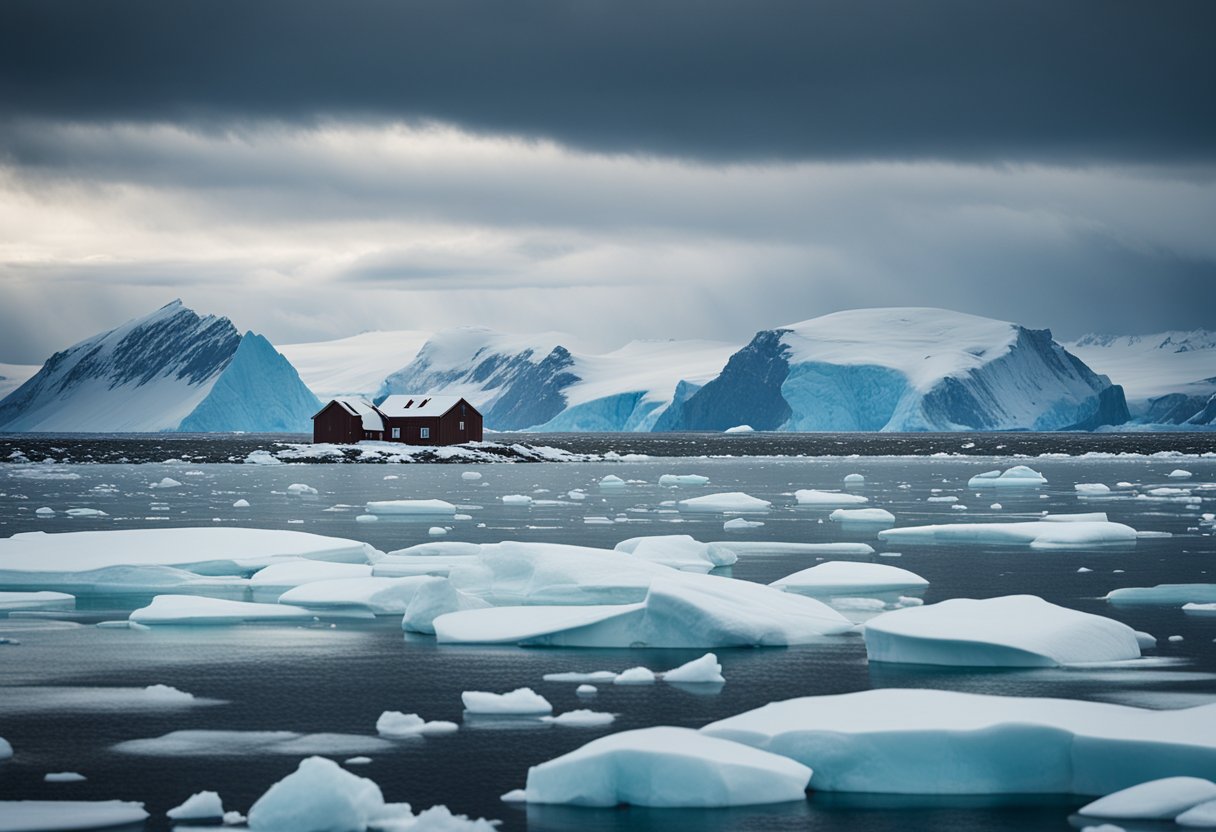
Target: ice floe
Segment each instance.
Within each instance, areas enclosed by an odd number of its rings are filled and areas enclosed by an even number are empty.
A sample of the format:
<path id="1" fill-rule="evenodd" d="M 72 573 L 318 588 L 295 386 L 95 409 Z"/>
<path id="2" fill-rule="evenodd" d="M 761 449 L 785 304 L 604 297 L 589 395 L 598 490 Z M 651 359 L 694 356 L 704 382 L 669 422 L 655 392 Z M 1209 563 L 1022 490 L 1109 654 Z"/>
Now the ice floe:
<path id="1" fill-rule="evenodd" d="M 749 805 L 803 800 L 812 769 L 789 759 L 684 728 L 654 727 L 613 734 L 593 741 L 572 752 L 529 769 L 525 794 L 527 802 L 608 807 L 624 804 L 665 808 Z"/>
<path id="2" fill-rule="evenodd" d="M 1141 657 L 1136 631 L 1118 621 L 1061 607 L 1028 594 L 984 599 L 951 599 L 935 604 L 896 610 L 869 620 L 864 633 L 868 657 L 872 661 L 935 665 L 1031 667 L 1129 660 Z"/>
<path id="3" fill-rule="evenodd" d="M 868 498 L 855 494 L 807 489 L 801 489 L 794 492 L 795 499 L 799 505 L 804 506 L 831 507 L 863 505 L 869 502 Z"/>
<path id="4" fill-rule="evenodd" d="M 819 597 L 850 595 L 863 595 L 867 593 L 884 593 L 922 589 L 930 584 L 926 579 L 908 570 L 883 564 L 845 561 L 828 561 L 792 574 L 773 582 L 771 586 L 790 592 Z"/>
<path id="5" fill-rule="evenodd" d="M 372 576 L 372 566 L 368 564 L 343 563 L 307 560 L 278 562 L 259 570 L 248 580 L 255 601 L 275 601 L 285 592 L 298 586 L 319 581 L 330 581 L 338 579 L 365 578 Z"/>
<path id="6" fill-rule="evenodd" d="M 760 513 L 767 512 L 771 506 L 771 502 L 754 497 L 742 492 L 723 492 L 690 498 L 678 501 L 677 506 L 681 511 L 690 512 L 723 513 Z"/>
<path id="7" fill-rule="evenodd" d="M 391 739 L 398 739 L 431 735 L 451 733 L 458 730 L 458 726 L 454 723 L 446 721 L 426 721 L 416 714 L 406 714 L 399 711 L 384 711 L 376 721 L 376 730 L 380 736 Z"/>
<path id="8" fill-rule="evenodd" d="M 14 800 L 0 800 L 0 832 L 41 832 L 45 830 L 64 832 L 71 830 L 88 830 L 140 823 L 150 817 L 142 803 L 114 800 L 100 801 Z"/>
<path id="9" fill-rule="evenodd" d="M 143 625 L 216 625 L 280 621 L 309 621 L 317 615 L 314 611 L 285 604 L 270 604 L 185 595 L 156 595 L 149 604 L 130 613 L 129 620 Z"/>
<path id="10" fill-rule="evenodd" d="M 883 689 L 836 695 L 806 697 L 777 702 L 704 726 L 703 733 L 753 745 L 815 766 L 815 790 L 917 794 L 956 794 L 1041 793 L 1104 794 L 1163 776 L 1190 775 L 1211 779 L 1216 772 L 1216 704 L 1168 712 L 1077 700 L 972 694 L 940 690 Z"/>
<path id="11" fill-rule="evenodd" d="M 623 552 L 644 560 L 684 571 L 705 572 L 717 567 L 733 565 L 737 560 L 737 555 L 728 548 L 698 541 L 688 535 L 664 535 L 629 538 L 616 544 L 615 551 Z"/>
<path id="12" fill-rule="evenodd" d="M 1135 529 L 1119 523 L 1087 521 L 1077 522 L 1060 522 L 1056 520 L 1001 523 L 963 523 L 887 529 L 879 532 L 877 537 L 886 542 L 899 545 L 927 545 L 945 543 L 991 545 L 1027 546 L 1033 549 L 1063 549 L 1134 545 L 1138 535 Z"/>
<path id="13" fill-rule="evenodd" d="M 1077 813 L 1084 816 L 1108 819 L 1141 820 L 1172 820 L 1188 810 L 1207 802 L 1216 800 L 1216 783 L 1199 777 L 1175 776 L 1142 783 L 1109 794 L 1082 807 Z"/>
<path id="14" fill-rule="evenodd" d="M 1016 465 L 1004 471 L 996 470 L 990 471 L 971 477 L 968 483 L 968 488 L 975 490 L 984 490 L 992 488 L 1023 487 L 1035 487 L 1047 483 L 1046 478 L 1040 473 L 1024 465 Z"/>
<path id="15" fill-rule="evenodd" d="M 552 705 L 543 697 L 526 687 L 502 694 L 479 691 L 465 691 L 461 696 L 466 711 L 475 714 L 516 715 L 534 715 L 552 713 Z"/>
<path id="16" fill-rule="evenodd" d="M 75 608 L 75 596 L 61 592 L 47 591 L 17 592 L 0 591 L 0 611 L 35 610 L 71 610 Z"/>
<path id="17" fill-rule="evenodd" d="M 1191 603 L 1198 604 L 1216 603 L 1216 583 L 1188 583 L 1184 584 L 1162 584 L 1151 587 L 1125 587 L 1110 591 L 1105 598 L 1109 603 L 1121 605 L 1165 605 L 1180 606 Z"/>
<path id="18" fill-rule="evenodd" d="M 379 737 L 349 734 L 327 733 L 307 734 L 285 731 L 198 730 L 175 731 L 156 737 L 129 740 L 113 745 L 113 750 L 120 753 L 151 756 L 174 757 L 215 756 L 231 757 L 256 754 L 296 756 L 314 754 L 349 755 L 389 751 L 397 747 L 392 743 Z"/>
<path id="19" fill-rule="evenodd" d="M 895 523 L 895 516 L 890 512 L 881 508 L 867 508 L 863 509 L 834 509 L 829 516 L 829 521 L 841 524 L 842 527 L 871 528 L 889 527 Z"/>
<path id="20" fill-rule="evenodd" d="M 658 483 L 660 486 L 667 487 L 702 486 L 709 484 L 709 478 L 701 475 L 687 474 L 683 475 L 669 474 L 665 474 L 660 476 Z"/>
<path id="21" fill-rule="evenodd" d="M 430 580 L 429 576 L 397 577 L 358 577 L 308 582 L 287 591 L 280 596 L 279 603 L 313 610 L 364 611 L 375 615 L 404 614 L 418 589 Z"/>
<path id="22" fill-rule="evenodd" d="M 77 772 L 66 771 L 64 772 L 49 772 L 43 776 L 43 782 L 54 783 L 68 783 L 83 782 L 87 780 L 86 776 Z"/>
<path id="23" fill-rule="evenodd" d="M 417 515 L 430 517 L 435 516 L 453 516 L 456 512 L 456 506 L 449 502 L 438 499 L 419 499 L 417 500 L 399 500 L 373 501 L 366 503 L 365 509 L 368 513 L 379 516 Z"/>
<path id="24" fill-rule="evenodd" d="M 616 719 L 613 713 L 598 712 L 586 709 L 571 710 L 555 716 L 547 716 L 541 717 L 542 721 L 562 726 L 577 727 L 601 727 L 612 723 Z"/>

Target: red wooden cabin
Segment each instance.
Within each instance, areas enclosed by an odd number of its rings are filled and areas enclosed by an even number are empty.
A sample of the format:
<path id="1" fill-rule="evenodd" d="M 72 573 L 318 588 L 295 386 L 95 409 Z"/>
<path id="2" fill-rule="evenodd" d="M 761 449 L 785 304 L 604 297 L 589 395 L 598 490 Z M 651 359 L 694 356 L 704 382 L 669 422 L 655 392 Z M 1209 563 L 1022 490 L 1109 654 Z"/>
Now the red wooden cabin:
<path id="1" fill-rule="evenodd" d="M 346 397 L 333 400 L 314 416 L 314 442 L 351 443 L 366 440 L 381 440 L 416 445 L 451 445 L 483 440 L 482 415 L 462 397 L 397 394 L 388 397 L 377 406 L 362 399 Z"/>

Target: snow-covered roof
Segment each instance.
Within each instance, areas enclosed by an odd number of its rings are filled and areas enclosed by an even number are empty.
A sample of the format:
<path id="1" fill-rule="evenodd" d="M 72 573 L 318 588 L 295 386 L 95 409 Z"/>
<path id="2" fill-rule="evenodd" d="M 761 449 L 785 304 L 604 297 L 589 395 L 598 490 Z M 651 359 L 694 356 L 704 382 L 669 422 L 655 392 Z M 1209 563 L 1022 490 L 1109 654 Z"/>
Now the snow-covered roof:
<path id="1" fill-rule="evenodd" d="M 460 396 L 447 395 L 443 396 L 431 396 L 424 394 L 396 394 L 388 397 L 380 404 L 379 409 L 385 416 L 393 418 L 410 417 L 437 417 L 442 415 L 452 408 L 461 400 Z"/>
<path id="2" fill-rule="evenodd" d="M 356 397 L 338 397 L 333 400 L 353 415 L 361 416 L 363 431 L 384 431 L 384 426 L 381 414 L 372 403 L 364 399 Z"/>

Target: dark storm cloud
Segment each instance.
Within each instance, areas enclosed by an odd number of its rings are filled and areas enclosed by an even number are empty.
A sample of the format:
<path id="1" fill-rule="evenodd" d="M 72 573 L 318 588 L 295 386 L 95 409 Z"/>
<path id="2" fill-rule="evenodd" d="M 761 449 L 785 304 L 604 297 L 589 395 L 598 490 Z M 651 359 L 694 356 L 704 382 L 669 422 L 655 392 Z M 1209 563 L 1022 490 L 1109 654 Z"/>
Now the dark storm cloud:
<path id="1" fill-rule="evenodd" d="M 585 2 L 447 0 L 443 2 L 140 0 L 10 0 L 0 6 L 0 112 L 8 116 L 77 120 L 147 120 L 221 124 L 250 119 L 304 121 L 320 117 L 439 120 L 482 132 L 547 137 L 578 148 L 722 159 L 777 158 L 909 158 L 1170 161 L 1216 158 L 1216 3 L 1035 0 L 1016 2 L 857 0 L 818 2 L 696 0 Z"/>

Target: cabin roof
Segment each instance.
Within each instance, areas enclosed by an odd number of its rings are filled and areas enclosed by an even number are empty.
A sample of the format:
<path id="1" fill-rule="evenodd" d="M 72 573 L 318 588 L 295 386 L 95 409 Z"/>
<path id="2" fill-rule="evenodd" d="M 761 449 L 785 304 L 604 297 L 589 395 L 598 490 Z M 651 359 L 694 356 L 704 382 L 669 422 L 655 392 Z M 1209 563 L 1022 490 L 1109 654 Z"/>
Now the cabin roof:
<path id="1" fill-rule="evenodd" d="M 459 396 L 432 396 L 424 394 L 395 394 L 388 397 L 380 404 L 379 409 L 386 417 L 395 418 L 426 417 L 435 417 L 442 416 L 463 399 Z"/>
<path id="2" fill-rule="evenodd" d="M 361 417 L 363 431 L 383 431 L 384 427 L 382 415 L 372 403 L 359 397 L 339 397 L 332 400 L 331 403 L 336 403 L 349 413 Z M 329 408 L 329 403 L 322 410 Z"/>

